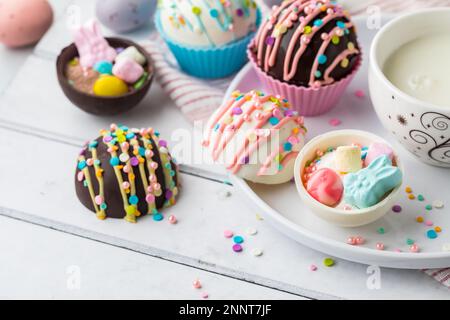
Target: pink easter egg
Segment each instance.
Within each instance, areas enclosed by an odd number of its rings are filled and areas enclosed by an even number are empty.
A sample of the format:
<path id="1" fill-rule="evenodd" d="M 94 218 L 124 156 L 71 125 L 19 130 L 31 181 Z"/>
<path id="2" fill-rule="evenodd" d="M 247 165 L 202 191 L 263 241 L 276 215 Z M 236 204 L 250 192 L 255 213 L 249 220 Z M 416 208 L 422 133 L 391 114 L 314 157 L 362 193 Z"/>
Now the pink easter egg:
<path id="1" fill-rule="evenodd" d="M 51 7 L 46 0 L 0 0 L 0 42 L 9 47 L 20 47 L 30 45 L 38 42 L 47 31 L 51 25 L 53 20 L 53 12 Z"/>
<path id="2" fill-rule="evenodd" d="M 340 201 L 342 197 L 344 189 L 341 179 L 338 174 L 334 171 L 328 168 L 322 168 L 312 173 L 307 183 L 306 189 L 311 196 L 318 201 L 323 204 L 332 207 L 337 205 Z"/>

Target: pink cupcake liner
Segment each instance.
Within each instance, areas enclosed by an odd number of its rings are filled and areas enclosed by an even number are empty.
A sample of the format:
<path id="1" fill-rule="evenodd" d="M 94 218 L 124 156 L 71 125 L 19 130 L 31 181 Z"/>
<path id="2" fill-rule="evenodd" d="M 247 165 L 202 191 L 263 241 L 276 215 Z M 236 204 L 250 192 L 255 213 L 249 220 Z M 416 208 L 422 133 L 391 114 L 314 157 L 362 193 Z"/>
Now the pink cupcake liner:
<path id="1" fill-rule="evenodd" d="M 251 50 L 251 46 L 248 47 L 247 53 L 251 63 L 265 89 L 271 93 L 280 95 L 288 100 L 294 109 L 302 116 L 318 116 L 326 113 L 336 106 L 345 91 L 347 87 L 354 78 L 362 63 L 362 53 L 352 72 L 344 78 L 332 84 L 318 88 L 302 87 L 282 82 L 265 73 L 258 65 L 255 57 Z"/>

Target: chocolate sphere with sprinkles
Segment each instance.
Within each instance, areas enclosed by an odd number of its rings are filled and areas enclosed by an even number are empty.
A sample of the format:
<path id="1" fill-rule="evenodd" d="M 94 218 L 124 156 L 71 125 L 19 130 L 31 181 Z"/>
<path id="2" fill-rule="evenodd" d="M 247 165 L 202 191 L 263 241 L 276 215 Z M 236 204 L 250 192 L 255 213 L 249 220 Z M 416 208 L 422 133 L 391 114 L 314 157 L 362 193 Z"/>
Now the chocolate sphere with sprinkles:
<path id="1" fill-rule="evenodd" d="M 130 129 L 126 127 L 112 124 L 109 130 L 101 130 L 98 138 L 87 143 L 79 154 L 75 178 L 76 193 L 82 204 L 90 210 L 96 213 L 97 217 L 102 220 L 108 217 L 115 218 L 123 218 L 129 222 L 136 223 L 136 217 L 148 214 L 153 215 L 153 220 L 160 221 L 163 217 L 159 210 L 165 207 L 174 205 L 179 186 L 177 167 L 167 148 L 167 142 L 161 139 L 158 132 L 151 128 L 145 129 Z"/>
<path id="2" fill-rule="evenodd" d="M 352 72 L 361 56 L 354 25 L 351 21 L 349 16 L 336 1 L 326 0 L 285 0 L 279 6 L 275 6 L 271 14 L 261 26 L 250 48 L 259 67 L 267 74 L 278 80 L 297 86 L 310 87 L 317 87 L 329 85 L 344 78 Z"/>

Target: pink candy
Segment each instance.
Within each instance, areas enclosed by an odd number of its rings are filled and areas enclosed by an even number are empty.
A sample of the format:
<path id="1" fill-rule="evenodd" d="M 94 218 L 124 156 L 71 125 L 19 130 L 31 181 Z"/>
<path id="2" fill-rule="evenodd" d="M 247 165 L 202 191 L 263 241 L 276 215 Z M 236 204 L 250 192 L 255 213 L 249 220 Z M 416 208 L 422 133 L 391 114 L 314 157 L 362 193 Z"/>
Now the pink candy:
<path id="1" fill-rule="evenodd" d="M 94 21 L 90 21 L 85 25 L 76 30 L 74 34 L 74 41 L 79 53 L 81 66 L 85 68 L 93 67 L 96 62 L 101 61 L 106 61 L 113 62 L 117 55 L 116 50 L 110 46 L 106 40 L 102 37 L 98 23 Z"/>
<path id="2" fill-rule="evenodd" d="M 340 201 L 342 197 L 344 189 L 341 179 L 336 172 L 328 168 L 323 168 L 312 173 L 307 183 L 306 189 L 311 196 L 318 201 L 323 204 L 329 206 L 333 206 L 337 205 Z"/>
<path id="3" fill-rule="evenodd" d="M 115 62 L 113 69 L 113 74 L 117 77 L 123 80 L 128 83 L 134 83 L 140 79 L 144 72 L 143 67 L 138 63 L 131 59 L 125 58 Z"/>
<path id="4" fill-rule="evenodd" d="M 393 160 L 394 156 L 393 150 L 388 146 L 386 144 L 380 143 L 374 143 L 369 146 L 369 147 L 366 158 L 365 159 L 365 166 L 367 166 L 374 160 L 379 157 L 384 155 L 388 156 L 391 161 Z"/>

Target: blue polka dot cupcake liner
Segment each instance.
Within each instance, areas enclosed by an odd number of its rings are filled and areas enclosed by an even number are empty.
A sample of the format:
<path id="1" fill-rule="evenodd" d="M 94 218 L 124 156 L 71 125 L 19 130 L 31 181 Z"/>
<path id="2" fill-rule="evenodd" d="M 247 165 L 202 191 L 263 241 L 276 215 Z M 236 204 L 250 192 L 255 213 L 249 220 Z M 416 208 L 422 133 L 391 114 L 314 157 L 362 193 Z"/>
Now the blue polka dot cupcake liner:
<path id="1" fill-rule="evenodd" d="M 174 42 L 166 36 L 162 29 L 159 11 L 155 16 L 155 24 L 161 36 L 168 46 L 178 63 L 181 69 L 186 73 L 192 76 L 205 79 L 211 79 L 224 78 L 232 75 L 240 70 L 248 61 L 246 51 L 249 44 L 256 32 L 253 32 L 241 39 L 230 44 L 214 48 L 198 48 L 185 46 Z M 259 10 L 257 12 L 257 29 L 261 21 L 261 14 Z"/>

